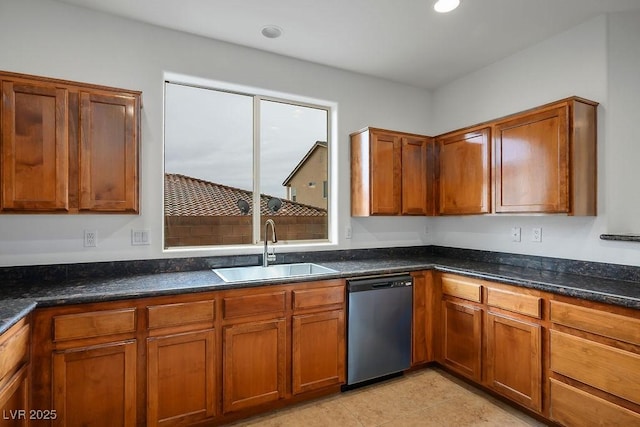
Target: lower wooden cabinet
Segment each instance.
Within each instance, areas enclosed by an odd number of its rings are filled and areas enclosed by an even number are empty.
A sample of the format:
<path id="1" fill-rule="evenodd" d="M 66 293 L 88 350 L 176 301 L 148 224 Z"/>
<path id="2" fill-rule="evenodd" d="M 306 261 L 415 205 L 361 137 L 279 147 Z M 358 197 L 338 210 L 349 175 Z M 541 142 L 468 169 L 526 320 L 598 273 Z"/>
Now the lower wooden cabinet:
<path id="1" fill-rule="evenodd" d="M 481 382 L 481 360 L 482 318 L 482 309 L 470 304 L 455 301 L 443 300 L 442 305 L 442 364 L 477 382 Z"/>
<path id="2" fill-rule="evenodd" d="M 276 319 L 268 321 L 238 324 L 224 327 L 223 352 L 223 412 L 227 413 L 279 400 L 285 396 L 286 362 L 286 323 L 284 319 Z"/>
<path id="3" fill-rule="evenodd" d="M 543 298 L 539 292 L 448 273 L 441 273 L 437 276 L 441 291 L 441 344 L 437 360 L 446 367 L 539 414 L 544 414 L 543 400 L 544 338 L 544 325 L 542 303 Z"/>
<path id="4" fill-rule="evenodd" d="M 32 383 L 17 377 L 9 383 L 2 379 L 3 363 L 0 359 L 0 404 L 8 408 L 25 406 L 28 385 L 34 407 L 55 410 L 55 419 L 32 421 L 30 427 L 49 426 L 215 425 L 230 422 L 255 413 L 338 390 L 345 379 L 345 282 L 341 279 L 229 290 L 204 293 L 36 309 L 33 321 L 33 335 L 38 344 L 34 349 Z M 27 363 L 28 352 L 25 348 L 16 362 Z M 26 375 L 29 369 L 23 369 L 19 375 Z"/>
<path id="5" fill-rule="evenodd" d="M 582 390 L 552 378 L 550 382 L 550 404 L 551 408 L 550 415 L 551 419 L 557 423 L 567 426 L 616 426 L 623 427 L 640 425 L 640 414 Z"/>
<path id="6" fill-rule="evenodd" d="M 297 315 L 293 317 L 292 334 L 293 355 L 292 359 L 293 377 L 293 393 L 298 394 L 333 385 L 341 385 L 345 379 L 345 322 L 343 310 L 329 311 L 304 315 Z"/>
<path id="7" fill-rule="evenodd" d="M 72 348 L 54 352 L 52 358 L 52 373 L 53 407 L 56 411 L 57 417 L 52 423 L 57 426 L 103 426 L 108 427 L 116 425 L 125 426 L 136 426 L 136 340 L 130 340 L 91 347 Z"/>
<path id="8" fill-rule="evenodd" d="M 550 369 L 550 419 L 565 426 L 582 425 L 640 425 L 640 315 L 638 311 L 601 304 L 565 299 L 551 301 L 550 318 L 551 322 L 549 363 Z M 577 411 L 571 405 L 585 409 Z"/>
<path id="9" fill-rule="evenodd" d="M 14 325 L 4 333 L 0 335 L 0 427 L 21 427 L 29 425 L 29 367 L 30 333 L 29 318 L 27 317 Z"/>
<path id="10" fill-rule="evenodd" d="M 216 396 L 216 367 L 215 334 L 213 329 L 207 330 L 149 338 L 147 345 L 147 394 L 147 419 L 150 426 L 186 424 L 215 416 Z"/>
<path id="11" fill-rule="evenodd" d="M 0 389 L 0 426 L 5 427 L 24 427 L 28 426 L 29 414 L 29 387 L 28 368 L 25 366 L 9 378 Z M 51 417 L 55 417 L 55 413 L 48 412 Z"/>
<path id="12" fill-rule="evenodd" d="M 489 311 L 487 315 L 486 336 L 487 359 L 486 364 L 486 380 L 489 386 L 501 394 L 531 409 L 540 412 L 542 408 L 542 364 L 541 325 L 498 314 Z"/>

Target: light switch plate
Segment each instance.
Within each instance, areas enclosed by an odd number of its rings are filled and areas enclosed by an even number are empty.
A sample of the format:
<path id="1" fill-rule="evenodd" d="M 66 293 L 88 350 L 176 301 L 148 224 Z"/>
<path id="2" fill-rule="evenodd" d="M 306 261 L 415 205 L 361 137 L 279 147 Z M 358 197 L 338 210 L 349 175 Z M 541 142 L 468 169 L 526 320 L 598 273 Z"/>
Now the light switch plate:
<path id="1" fill-rule="evenodd" d="M 131 245 L 149 245 L 150 243 L 150 234 L 149 230 L 136 230 L 132 229 L 131 232 Z"/>

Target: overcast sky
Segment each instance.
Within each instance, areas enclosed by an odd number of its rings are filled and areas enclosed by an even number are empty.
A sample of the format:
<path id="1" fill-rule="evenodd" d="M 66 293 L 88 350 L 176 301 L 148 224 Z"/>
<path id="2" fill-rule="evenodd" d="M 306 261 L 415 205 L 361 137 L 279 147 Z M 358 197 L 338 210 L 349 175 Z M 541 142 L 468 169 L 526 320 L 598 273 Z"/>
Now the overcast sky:
<path id="1" fill-rule="evenodd" d="M 181 174 L 247 190 L 252 190 L 252 169 L 253 97 L 167 83 L 166 88 L 165 119 L 165 172 Z M 284 198 L 287 194 L 283 182 L 316 141 L 327 141 L 327 115 L 325 110 L 267 101 L 261 101 L 261 193 Z"/>

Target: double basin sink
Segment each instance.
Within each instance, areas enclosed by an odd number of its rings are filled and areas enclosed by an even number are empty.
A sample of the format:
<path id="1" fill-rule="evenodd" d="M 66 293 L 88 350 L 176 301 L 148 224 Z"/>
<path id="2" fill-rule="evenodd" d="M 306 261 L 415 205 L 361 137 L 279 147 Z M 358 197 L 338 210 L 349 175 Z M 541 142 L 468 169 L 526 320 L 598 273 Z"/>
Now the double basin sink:
<path id="1" fill-rule="evenodd" d="M 266 267 L 260 266 L 251 266 L 213 269 L 213 272 L 217 275 L 224 281 L 228 283 L 233 282 L 246 282 L 297 277 L 304 277 L 338 273 L 336 270 L 312 263 L 294 263 L 290 264 L 283 264 L 271 265 Z"/>

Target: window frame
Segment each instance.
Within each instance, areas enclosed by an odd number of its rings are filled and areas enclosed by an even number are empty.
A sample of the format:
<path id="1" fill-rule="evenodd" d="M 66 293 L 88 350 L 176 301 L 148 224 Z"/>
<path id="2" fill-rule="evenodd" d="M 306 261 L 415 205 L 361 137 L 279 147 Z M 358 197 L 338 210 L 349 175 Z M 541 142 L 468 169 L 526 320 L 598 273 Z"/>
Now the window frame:
<path id="1" fill-rule="evenodd" d="M 323 247 L 338 247 L 337 221 L 338 211 L 337 207 L 338 199 L 338 176 L 337 172 L 338 158 L 335 146 L 337 139 L 337 103 L 330 101 L 236 84 L 173 73 L 165 72 L 163 80 L 163 95 L 162 176 L 164 180 L 165 170 L 164 154 L 165 146 L 165 131 L 164 126 L 166 110 L 166 83 L 190 86 L 253 97 L 253 206 L 260 206 L 260 109 L 260 101 L 278 102 L 303 107 L 325 110 L 327 115 L 327 177 L 329 182 L 327 204 L 327 239 L 279 241 L 278 246 L 299 250 L 307 248 L 313 250 Z M 264 241 L 260 233 L 262 216 L 259 209 L 252 216 L 253 232 L 252 243 L 239 245 L 179 246 L 165 247 L 164 185 L 162 185 L 161 211 L 162 237 L 162 252 L 175 252 L 196 251 L 221 252 L 227 254 L 238 253 L 239 250 L 246 253 L 262 248 Z"/>

